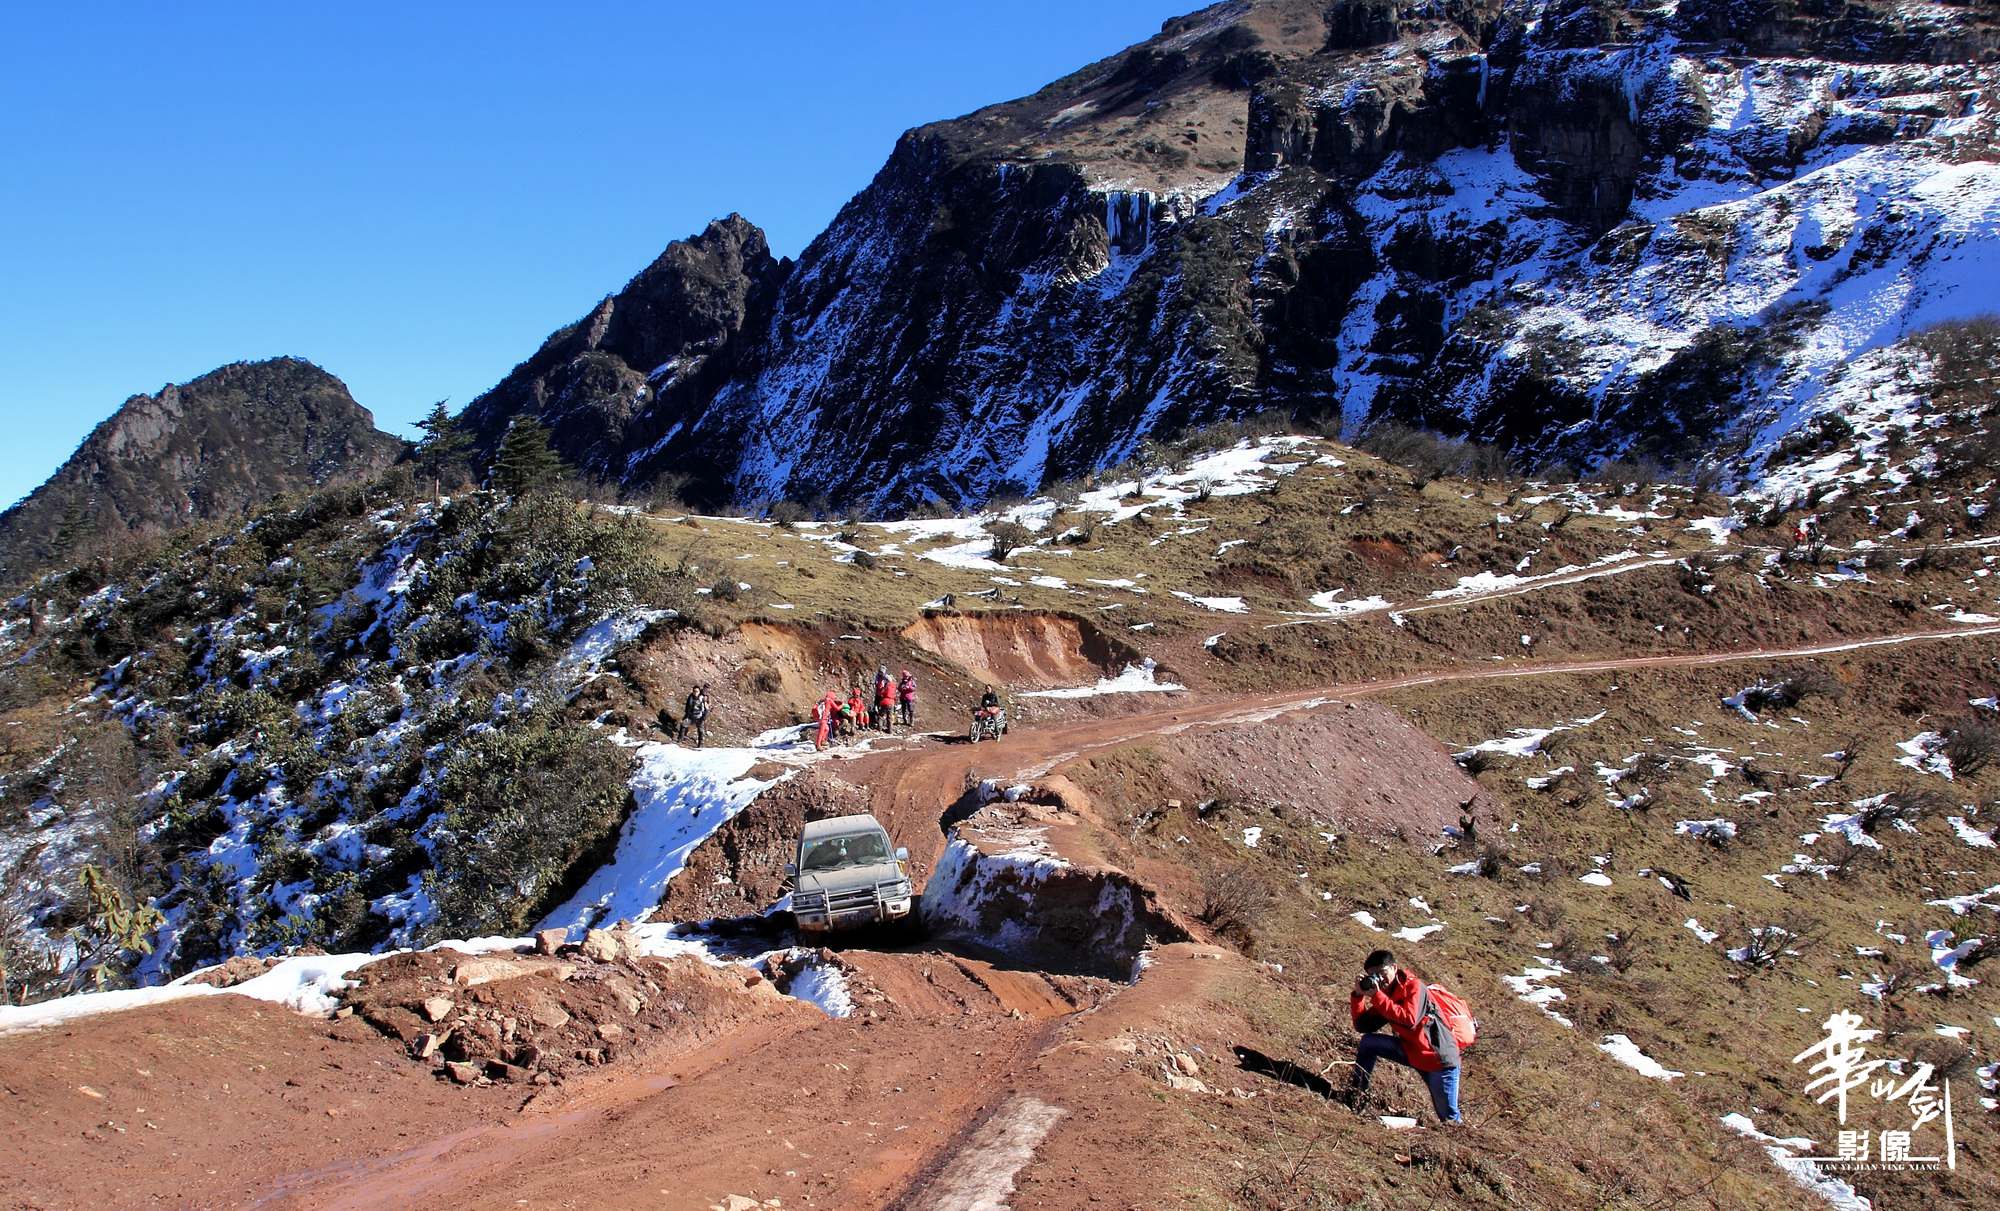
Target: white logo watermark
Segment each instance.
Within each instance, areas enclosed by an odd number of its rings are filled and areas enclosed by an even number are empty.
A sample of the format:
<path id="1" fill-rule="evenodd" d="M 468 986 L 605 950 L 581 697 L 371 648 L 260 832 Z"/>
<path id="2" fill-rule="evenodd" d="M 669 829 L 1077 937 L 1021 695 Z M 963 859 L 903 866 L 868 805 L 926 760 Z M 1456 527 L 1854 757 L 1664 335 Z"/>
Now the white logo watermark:
<path id="1" fill-rule="evenodd" d="M 1824 1022 L 1825 1037 L 1793 1058 L 1794 1065 L 1811 1061 L 1806 1092 L 1821 1104 L 1834 1103 L 1840 1127 L 1834 1155 L 1802 1157 L 1830 1170 L 1931 1170 L 1956 1168 L 1956 1149 L 1950 1081 L 1936 1079 L 1935 1065 L 1903 1059 L 1870 1058 L 1865 1045 L 1882 1032 L 1864 1027 L 1864 1018 L 1842 1009 Z M 1851 1094 L 1854 1100 L 1873 1099 L 1876 1114 L 1900 1105 L 1911 1116 L 1908 1127 L 1881 1128 L 1879 1119 L 1866 1129 L 1849 1126 Z"/>

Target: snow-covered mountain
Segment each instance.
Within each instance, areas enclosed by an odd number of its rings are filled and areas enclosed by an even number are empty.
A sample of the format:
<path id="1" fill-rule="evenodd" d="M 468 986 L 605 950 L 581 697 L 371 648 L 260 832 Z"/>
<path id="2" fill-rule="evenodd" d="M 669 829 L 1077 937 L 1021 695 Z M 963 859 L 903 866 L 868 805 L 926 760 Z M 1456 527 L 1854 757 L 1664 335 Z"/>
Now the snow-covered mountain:
<path id="1" fill-rule="evenodd" d="M 1849 360 L 1936 321 L 2000 308 L 2000 178 L 1994 116 L 2000 97 L 2000 21 L 1984 4 L 1906 0 L 1346 0 L 1234 0 L 1168 23 L 1157 37 L 1018 100 L 908 132 L 870 185 L 794 263 L 772 259 L 758 230 L 735 215 L 668 252 L 469 409 L 489 438 L 522 410 L 545 416 L 571 460 L 630 485 L 670 476 L 693 497 L 754 503 L 783 496 L 895 507 L 934 497 L 954 503 L 1078 474 L 1133 454 L 1147 438 L 1270 407 L 1337 419 L 1347 432 L 1384 416 L 1499 441 L 1534 459 L 1737 457 L 1753 434 L 1806 416 Z"/>

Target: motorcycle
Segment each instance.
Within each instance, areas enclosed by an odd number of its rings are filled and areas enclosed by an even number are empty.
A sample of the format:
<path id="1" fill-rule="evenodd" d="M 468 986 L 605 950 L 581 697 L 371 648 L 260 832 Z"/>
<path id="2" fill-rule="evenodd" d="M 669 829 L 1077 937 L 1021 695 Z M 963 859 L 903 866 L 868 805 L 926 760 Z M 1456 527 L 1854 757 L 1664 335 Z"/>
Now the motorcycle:
<path id="1" fill-rule="evenodd" d="M 997 740 L 1005 735 L 1008 725 L 1007 713 L 1003 707 L 987 707 L 975 710 L 972 717 L 968 735 L 969 742 L 976 744 L 983 739 Z"/>

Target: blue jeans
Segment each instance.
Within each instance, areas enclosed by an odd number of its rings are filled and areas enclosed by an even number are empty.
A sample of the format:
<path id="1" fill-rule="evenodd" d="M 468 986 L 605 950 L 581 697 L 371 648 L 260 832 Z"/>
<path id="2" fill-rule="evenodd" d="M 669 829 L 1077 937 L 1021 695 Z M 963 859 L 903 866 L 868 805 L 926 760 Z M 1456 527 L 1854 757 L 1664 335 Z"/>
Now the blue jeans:
<path id="1" fill-rule="evenodd" d="M 1422 1076 L 1429 1089 L 1435 1113 L 1441 1122 L 1455 1122 L 1459 1120 L 1458 1093 L 1460 1070 L 1456 1065 L 1434 1072 L 1422 1072 L 1411 1065 L 1399 1040 L 1392 1035 L 1372 1033 L 1361 1036 L 1356 1051 L 1357 1087 L 1365 1089 L 1369 1083 L 1375 1063 L 1382 1058 L 1411 1068 Z"/>

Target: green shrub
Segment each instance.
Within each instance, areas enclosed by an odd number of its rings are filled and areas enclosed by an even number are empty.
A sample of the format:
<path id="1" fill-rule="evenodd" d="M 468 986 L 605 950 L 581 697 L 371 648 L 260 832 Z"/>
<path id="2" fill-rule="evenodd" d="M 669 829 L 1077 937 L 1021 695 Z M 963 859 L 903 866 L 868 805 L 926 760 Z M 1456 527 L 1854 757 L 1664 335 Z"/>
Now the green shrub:
<path id="1" fill-rule="evenodd" d="M 629 805 L 630 754 L 592 730 L 545 707 L 473 736 L 448 761 L 436 781 L 437 805 L 446 820 L 435 850 L 436 865 L 427 882 L 440 913 L 434 927 L 441 936 L 523 932 L 568 893 L 595 859 L 608 851 Z"/>

